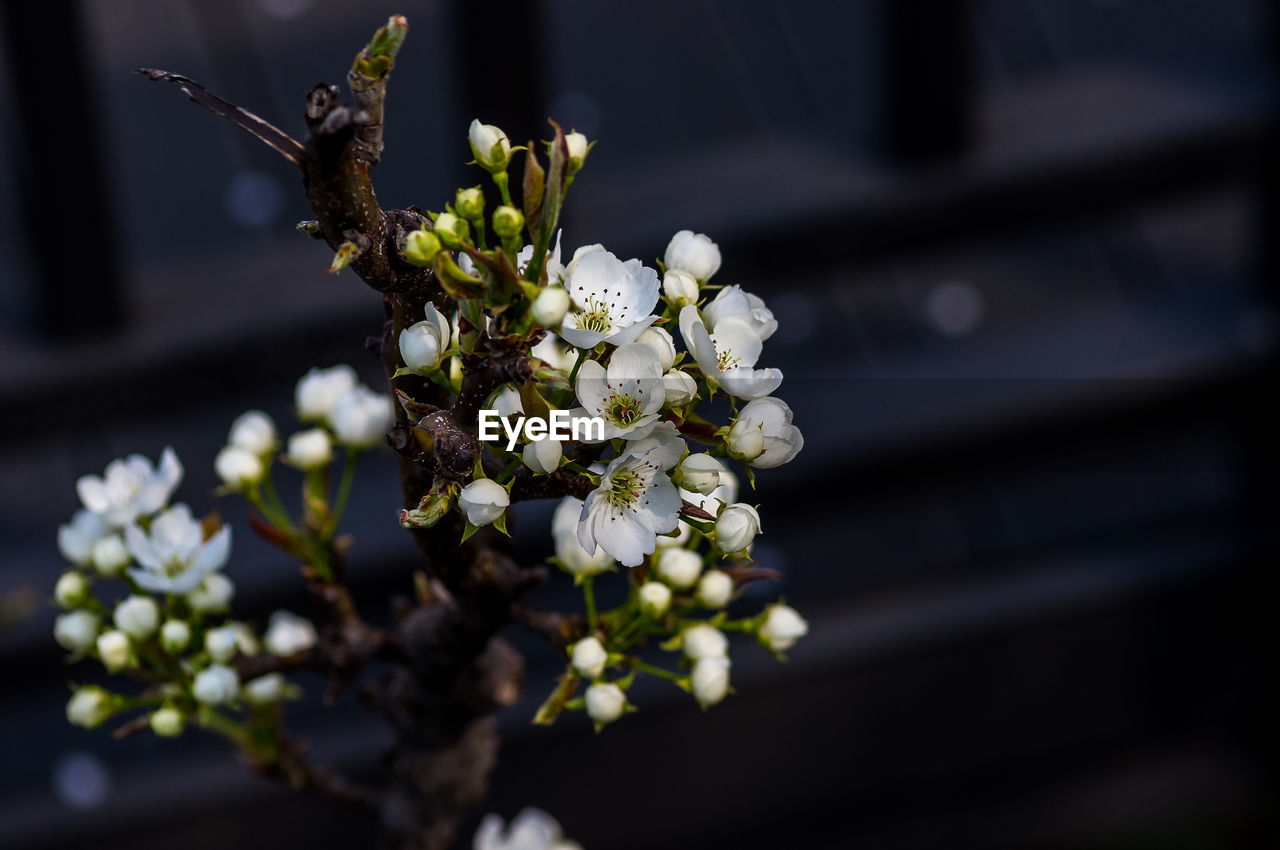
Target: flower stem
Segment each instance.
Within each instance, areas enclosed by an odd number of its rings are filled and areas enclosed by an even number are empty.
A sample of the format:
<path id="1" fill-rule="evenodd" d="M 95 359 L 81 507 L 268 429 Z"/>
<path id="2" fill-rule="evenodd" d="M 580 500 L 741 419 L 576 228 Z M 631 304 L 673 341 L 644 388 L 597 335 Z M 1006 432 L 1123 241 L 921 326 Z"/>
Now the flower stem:
<path id="1" fill-rule="evenodd" d="M 593 584 L 594 580 L 594 576 L 586 576 L 583 581 L 583 593 L 586 610 L 588 626 L 589 630 L 593 632 L 597 629 L 597 615 Z"/>
<path id="2" fill-rule="evenodd" d="M 642 661 L 637 658 L 629 659 L 630 666 L 634 669 L 675 682 L 679 681 L 682 677 L 677 673 L 660 668 Z"/>
<path id="3" fill-rule="evenodd" d="M 346 454 L 343 471 L 331 516 L 328 533 L 330 537 L 336 532 L 337 526 L 344 512 L 349 499 L 356 461 L 359 455 L 359 449 L 349 448 Z"/>
<path id="4" fill-rule="evenodd" d="M 569 382 L 572 386 L 575 383 L 577 375 L 582 364 L 587 358 L 588 354 L 588 350 L 584 348 L 578 350 L 579 351 L 577 360 L 572 368 L 569 378 Z"/>

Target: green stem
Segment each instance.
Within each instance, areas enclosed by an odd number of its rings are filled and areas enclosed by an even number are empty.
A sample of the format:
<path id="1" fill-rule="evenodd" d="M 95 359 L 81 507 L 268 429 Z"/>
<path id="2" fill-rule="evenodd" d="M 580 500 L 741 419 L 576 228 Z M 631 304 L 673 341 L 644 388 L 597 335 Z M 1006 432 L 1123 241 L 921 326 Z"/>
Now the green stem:
<path id="1" fill-rule="evenodd" d="M 523 460 L 522 456 L 518 455 L 512 459 L 495 480 L 500 484 L 505 484 L 518 467 L 522 464 Z"/>
<path id="2" fill-rule="evenodd" d="M 589 631 L 594 632 L 597 628 L 597 614 L 593 583 L 594 581 L 594 576 L 586 576 L 583 581 L 583 593 Z"/>
<path id="3" fill-rule="evenodd" d="M 492 177 L 493 181 L 498 188 L 502 197 L 504 204 L 510 206 L 512 205 L 509 189 L 509 178 L 507 172 L 500 172 L 492 173 Z"/>
<path id="4" fill-rule="evenodd" d="M 575 383 L 577 375 L 582 364 L 587 358 L 588 354 L 588 350 L 584 348 L 578 350 L 579 351 L 577 360 L 572 368 L 569 378 L 570 386 Z"/>
<path id="5" fill-rule="evenodd" d="M 243 748 L 247 748 L 248 742 L 248 736 L 243 726 L 230 718 L 211 709 L 200 712 L 199 721 L 201 726 L 222 735 Z"/>
<path id="6" fill-rule="evenodd" d="M 329 538 L 334 533 L 347 505 L 352 485 L 356 461 L 360 453 L 358 449 L 349 448 L 346 454 L 343 471 L 331 516 L 328 533 Z"/>
<path id="7" fill-rule="evenodd" d="M 245 496 L 272 525 L 293 535 L 294 531 L 292 523 L 288 516 L 281 513 L 266 499 L 264 499 L 262 492 L 255 490 L 245 490 Z M 270 482 L 268 477 L 264 482 Z"/>
<path id="8" fill-rule="evenodd" d="M 629 662 L 632 668 L 662 678 L 675 682 L 680 681 L 683 677 L 674 672 L 666 670 L 644 662 L 636 658 L 630 658 Z"/>

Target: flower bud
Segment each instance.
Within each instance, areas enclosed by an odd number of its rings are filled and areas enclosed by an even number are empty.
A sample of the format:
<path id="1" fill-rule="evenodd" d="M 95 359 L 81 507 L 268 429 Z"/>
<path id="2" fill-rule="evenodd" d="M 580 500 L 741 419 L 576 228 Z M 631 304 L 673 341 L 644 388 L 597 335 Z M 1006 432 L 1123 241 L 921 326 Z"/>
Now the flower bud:
<path id="1" fill-rule="evenodd" d="M 697 385 L 695 380 L 685 372 L 676 370 L 667 372 L 663 377 L 663 384 L 666 406 L 673 408 L 683 407 L 692 402 L 697 394 Z"/>
<path id="2" fill-rule="evenodd" d="M 569 157 L 569 173 L 572 174 L 581 169 L 589 152 L 590 144 L 586 136 L 579 132 L 574 131 L 565 136 Z"/>
<path id="3" fill-rule="evenodd" d="M 457 249 L 468 239 L 470 231 L 469 226 L 465 220 L 451 213 L 445 212 L 439 214 L 434 221 L 434 231 L 440 242 L 448 248 Z"/>
<path id="4" fill-rule="evenodd" d="M 760 530 L 760 520 L 757 511 L 751 506 L 744 503 L 734 503 L 726 507 L 720 512 L 715 525 L 715 533 L 716 543 L 723 552 L 730 553 L 745 551 Z"/>
<path id="5" fill-rule="evenodd" d="M 593 635 L 580 640 L 573 645 L 571 651 L 571 665 L 578 674 L 588 679 L 595 679 L 601 675 L 607 661 L 607 653 L 602 643 Z"/>
<path id="6" fill-rule="evenodd" d="M 690 674 L 690 684 L 693 695 L 700 705 L 704 708 L 722 701 L 728 690 L 729 682 L 730 660 L 724 657 L 705 657 L 696 661 Z"/>
<path id="7" fill-rule="evenodd" d="M 242 491 L 260 483 L 265 473 L 265 468 L 260 456 L 245 448 L 234 445 L 228 445 L 219 452 L 215 459 L 215 471 L 226 486 L 233 490 Z"/>
<path id="8" fill-rule="evenodd" d="M 204 577 L 199 587 L 186 595 L 186 600 L 192 608 L 203 613 L 218 613 L 226 611 L 234 594 L 234 586 L 230 579 L 219 573 L 212 573 Z"/>
<path id="9" fill-rule="evenodd" d="M 494 125 L 480 123 L 478 119 L 474 119 L 469 128 L 468 140 L 476 163 L 490 172 L 504 171 L 507 167 L 511 154 L 511 145 L 507 136 L 501 129 Z"/>
<path id="10" fill-rule="evenodd" d="M 277 672 L 261 676 L 246 684 L 243 689 L 244 696 L 251 703 L 255 705 L 267 705 L 278 702 L 283 699 L 286 693 L 286 681 L 282 674 Z"/>
<path id="11" fill-rule="evenodd" d="M 585 699 L 586 711 L 589 717 L 598 724 L 605 724 L 613 721 L 620 717 L 626 706 L 626 695 L 615 683 L 596 683 L 585 690 Z"/>
<path id="12" fill-rule="evenodd" d="M 699 296 L 699 289 L 698 282 L 691 275 L 684 271 L 667 269 L 663 279 L 663 293 L 673 308 L 696 304 Z"/>
<path id="13" fill-rule="evenodd" d="M 636 342 L 648 345 L 658 355 L 662 371 L 665 372 L 672 368 L 676 355 L 675 345 L 671 334 L 663 328 L 652 326 L 643 332 L 636 338 Z"/>
<path id="14" fill-rule="evenodd" d="M 661 583 L 651 581 L 642 585 L 638 592 L 641 611 L 649 618 L 656 619 L 662 616 L 669 608 L 672 596 L 671 591 L 667 586 Z"/>
<path id="15" fill-rule="evenodd" d="M 175 708 L 167 706 L 154 711 L 149 718 L 149 726 L 158 737 L 172 738 L 181 735 L 184 727 L 184 720 L 182 714 Z"/>
<path id="16" fill-rule="evenodd" d="M 233 659 L 237 650 L 237 637 L 235 629 L 229 625 L 208 630 L 205 635 L 204 646 L 213 661 L 219 664 L 225 664 Z"/>
<path id="17" fill-rule="evenodd" d="M 491 479 L 481 478 L 473 481 L 463 488 L 458 498 L 458 505 L 472 525 L 479 526 L 488 525 L 502 516 L 510 502 L 508 493 L 503 487 Z"/>
<path id="18" fill-rule="evenodd" d="M 92 562 L 96 571 L 102 575 L 108 577 L 117 577 L 132 560 L 122 538 L 119 534 L 110 534 L 96 541 L 92 548 Z"/>
<path id="19" fill-rule="evenodd" d="M 55 621 L 54 636 L 59 645 L 71 652 L 83 652 L 93 645 L 98 633 L 101 623 L 100 619 L 97 615 L 85 610 L 75 610 L 58 616 Z"/>
<path id="20" fill-rule="evenodd" d="M 226 666 L 214 664 L 197 674 L 192 687 L 193 696 L 199 702 L 209 705 L 225 704 L 235 700 L 239 691 L 239 678 L 234 670 Z"/>
<path id="21" fill-rule="evenodd" d="M 721 263 L 719 247 L 704 234 L 696 234 L 688 230 L 681 230 L 671 239 L 664 256 L 665 269 L 684 272 L 699 281 L 705 282 L 717 271 Z"/>
<path id="22" fill-rule="evenodd" d="M 562 454 L 562 447 L 560 442 L 549 437 L 544 438 L 527 443 L 522 452 L 523 463 L 535 473 L 548 474 L 558 469 Z"/>
<path id="23" fill-rule="evenodd" d="M 111 717 L 116 711 L 115 701 L 112 694 L 97 686 L 82 686 L 73 693 L 66 707 L 66 715 L 69 722 L 74 725 L 90 729 L 97 727 Z"/>
<path id="24" fill-rule="evenodd" d="M 702 570 L 702 558 L 690 550 L 678 548 L 666 548 L 657 555 L 656 564 L 656 574 L 674 589 L 683 590 L 693 586 Z"/>
<path id="25" fill-rule="evenodd" d="M 691 660 L 696 661 L 703 658 L 714 657 L 723 657 L 727 655 L 728 645 L 727 639 L 724 634 L 714 627 L 705 623 L 686 628 L 682 634 L 682 645 L 685 656 Z"/>
<path id="26" fill-rule="evenodd" d="M 233 446 L 238 446 L 260 456 L 269 455 L 279 443 L 279 436 L 275 425 L 270 416 L 260 410 L 250 410 L 242 414 L 233 421 L 228 438 L 228 443 Z"/>
<path id="27" fill-rule="evenodd" d="M 327 431 L 321 428 L 314 428 L 291 435 L 287 442 L 286 459 L 289 463 L 302 470 L 317 469 L 331 462 L 333 457 L 332 441 Z"/>
<path id="28" fill-rule="evenodd" d="M 402 257 L 410 264 L 421 267 L 427 267 L 431 265 L 435 257 L 443 248 L 439 237 L 433 232 L 422 228 L 411 232 L 407 235 Z"/>
<path id="29" fill-rule="evenodd" d="M 60 607 L 66 609 L 77 608 L 89 599 L 90 594 L 88 581 L 80 572 L 70 571 L 63 574 L 56 583 L 54 592 L 55 600 Z"/>
<path id="30" fill-rule="evenodd" d="M 564 287 L 550 286 L 543 289 L 534 300 L 531 309 L 531 314 L 534 321 L 542 327 L 555 328 L 561 323 L 570 305 L 570 298 Z"/>
<path id="31" fill-rule="evenodd" d="M 399 350 L 408 368 L 422 374 L 432 372 L 438 368 L 450 341 L 448 335 L 442 335 L 440 325 L 430 321 L 420 321 L 402 330 L 399 339 Z"/>
<path id="32" fill-rule="evenodd" d="M 278 610 L 271 615 L 263 643 L 266 649 L 271 654 L 284 657 L 295 655 L 311 648 L 317 642 L 317 632 L 311 622 L 305 618 L 284 610 Z"/>
<path id="33" fill-rule="evenodd" d="M 160 642 L 163 649 L 172 656 L 182 652 L 189 644 L 191 637 L 191 631 L 189 626 L 186 622 L 179 620 L 167 620 L 160 628 Z"/>
<path id="34" fill-rule="evenodd" d="M 678 466 L 673 477 L 676 484 L 684 489 L 706 495 L 711 494 L 720 484 L 720 474 L 723 468 L 719 461 L 706 452 L 688 455 Z"/>
<path id="35" fill-rule="evenodd" d="M 763 454 L 765 447 L 765 441 L 763 431 L 759 426 L 745 419 L 735 421 L 726 438 L 726 446 L 730 457 L 748 464 Z"/>
<path id="36" fill-rule="evenodd" d="M 154 600 L 147 596 L 133 595 L 121 602 L 115 609 L 113 619 L 115 626 L 130 637 L 139 640 L 145 640 L 155 632 L 159 621 L 159 610 Z"/>
<path id="37" fill-rule="evenodd" d="M 386 434 L 394 423 L 395 412 L 391 398 L 362 385 L 345 393 L 336 403 L 330 415 L 330 423 L 337 441 L 353 449 L 367 449 L 385 441 Z"/>
<path id="38" fill-rule="evenodd" d="M 521 211 L 511 205 L 501 205 L 495 209 L 492 218 L 493 231 L 502 239 L 510 239 L 519 235 L 524 227 L 525 220 Z"/>
<path id="39" fill-rule="evenodd" d="M 482 218 L 484 210 L 485 202 L 483 191 L 478 187 L 457 190 L 455 198 L 455 208 L 458 214 L 467 220 L 474 221 Z"/>
<path id="40" fill-rule="evenodd" d="M 341 396 L 356 385 L 356 372 L 348 365 L 342 364 L 327 369 L 313 368 L 298 382 L 295 392 L 295 404 L 299 418 L 304 421 L 320 421 L 327 418 L 334 405 Z"/>
<path id="41" fill-rule="evenodd" d="M 702 576 L 697 586 L 696 598 L 699 603 L 708 608 L 723 608 L 730 602 L 734 588 L 734 582 L 728 574 L 719 570 L 710 570 Z"/>
<path id="42" fill-rule="evenodd" d="M 129 666 L 134 660 L 134 654 L 129 638 L 125 632 L 118 630 L 110 630 L 97 637 L 96 647 L 100 659 L 108 671 L 115 672 Z"/>
<path id="43" fill-rule="evenodd" d="M 775 604 L 768 608 L 757 632 L 758 638 L 763 645 L 775 651 L 782 651 L 790 648 L 801 637 L 807 634 L 808 624 L 795 609 L 783 604 Z"/>

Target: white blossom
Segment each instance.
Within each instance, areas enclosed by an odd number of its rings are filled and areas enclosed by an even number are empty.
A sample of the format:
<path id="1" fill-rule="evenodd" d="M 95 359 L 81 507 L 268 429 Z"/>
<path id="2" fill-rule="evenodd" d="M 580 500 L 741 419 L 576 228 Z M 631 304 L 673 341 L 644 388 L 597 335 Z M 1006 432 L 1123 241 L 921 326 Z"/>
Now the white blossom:
<path id="1" fill-rule="evenodd" d="M 159 609 L 154 600 L 147 596 L 133 595 L 118 603 L 113 614 L 113 621 L 116 627 L 133 639 L 144 640 L 149 637 L 156 631 L 159 621 Z"/>
<path id="2" fill-rule="evenodd" d="M 394 423 L 394 407 L 390 397 L 360 385 L 346 392 L 338 399 L 329 415 L 329 421 L 337 441 L 354 449 L 367 449 L 384 441 L 386 434 Z"/>
<path id="3" fill-rule="evenodd" d="M 692 587 L 699 577 L 702 567 L 702 558 L 697 554 L 687 549 L 673 548 L 665 548 L 656 554 L 656 574 L 674 589 L 683 590 Z"/>
<path id="4" fill-rule="evenodd" d="M 612 567 L 614 560 L 608 553 L 600 549 L 590 554 L 583 548 L 578 538 L 577 529 L 584 502 L 573 497 L 565 497 L 558 505 L 553 514 L 552 527 L 556 557 L 565 569 L 577 576 L 588 576 L 605 572 Z"/>
<path id="5" fill-rule="evenodd" d="M 264 645 L 269 653 L 279 656 L 291 656 L 310 649 L 317 641 L 317 632 L 312 623 L 307 619 L 287 611 L 279 610 L 271 615 L 264 638 Z"/>
<path id="6" fill-rule="evenodd" d="M 696 592 L 696 599 L 702 605 L 709 608 L 724 608 L 731 599 L 734 588 L 734 582 L 728 574 L 719 570 L 710 570 L 703 575 L 699 581 Z"/>
<path id="7" fill-rule="evenodd" d="M 142 588 L 153 592 L 183 594 L 195 590 L 206 576 L 221 568 L 228 559 L 231 540 L 231 528 L 226 524 L 205 541 L 201 523 L 193 518 L 186 504 L 177 504 L 152 519 L 148 532 L 143 532 L 136 524 L 130 524 L 125 530 L 128 549 L 139 566 L 129 570 L 129 577 Z"/>
<path id="8" fill-rule="evenodd" d="M 76 608 L 88 600 L 90 594 L 89 583 L 83 574 L 75 571 L 69 571 L 62 574 L 55 585 L 54 598 L 59 607 L 66 609 Z"/>
<path id="9" fill-rule="evenodd" d="M 234 594 L 234 586 L 230 579 L 218 572 L 214 572 L 205 576 L 197 588 L 186 594 L 186 600 L 192 608 L 203 613 L 218 613 L 226 611 Z"/>
<path id="10" fill-rule="evenodd" d="M 672 408 L 681 408 L 693 401 L 697 394 L 697 383 L 688 373 L 678 370 L 674 370 L 666 373 L 663 377 L 663 386 L 666 406 Z"/>
<path id="11" fill-rule="evenodd" d="M 510 502 L 509 495 L 504 487 L 491 479 L 481 478 L 472 481 L 464 487 L 458 497 L 458 506 L 472 525 L 479 526 L 488 525 L 502 516 Z"/>
<path id="12" fill-rule="evenodd" d="M 594 684 L 587 688 L 584 695 L 586 710 L 589 717 L 598 724 L 603 724 L 611 722 L 621 716 L 627 703 L 625 694 L 616 684 L 603 682 Z"/>
<path id="13" fill-rule="evenodd" d="M 66 717 L 71 724 L 91 729 L 100 725 L 112 716 L 115 711 L 112 695 L 100 687 L 94 686 L 82 686 L 74 692 L 66 707 Z"/>
<path id="14" fill-rule="evenodd" d="M 709 332 L 696 307 L 686 306 L 680 310 L 679 326 L 686 346 L 693 355 L 698 367 L 709 380 L 737 398 L 750 399 L 766 396 L 777 388 L 783 379 L 779 369 L 754 369 L 762 349 L 762 340 L 749 324 L 737 318 L 728 318 L 719 322 L 714 333 Z"/>
<path id="15" fill-rule="evenodd" d="M 237 650 L 237 639 L 236 630 L 231 626 L 223 626 L 207 630 L 205 635 L 204 648 L 214 662 L 220 664 L 225 664 L 233 659 Z"/>
<path id="16" fill-rule="evenodd" d="M 108 630 L 97 637 L 96 648 L 100 659 L 108 671 L 115 672 L 125 668 L 135 661 L 132 645 L 127 634 L 119 630 Z"/>
<path id="17" fill-rule="evenodd" d="M 589 442 L 607 441 L 619 437 L 634 440 L 647 436 L 657 421 L 665 400 L 659 357 L 650 346 L 638 342 L 621 346 L 614 351 L 607 368 L 592 360 L 585 361 L 579 369 L 575 389 L 581 407 L 569 412 L 572 419 L 596 416 L 604 422 L 602 437 Z"/>
<path id="18" fill-rule="evenodd" d="M 695 662 L 690 677 L 690 685 L 693 694 L 703 708 L 720 702 L 727 694 L 729 683 L 730 660 L 726 657 L 711 656 L 702 658 Z"/>
<path id="19" fill-rule="evenodd" d="M 714 334 L 722 321 L 733 319 L 746 323 L 762 341 L 769 339 L 777 329 L 778 322 L 759 296 L 744 291 L 736 284 L 722 288 L 712 301 L 702 308 L 702 315 L 710 331 Z"/>
<path id="20" fill-rule="evenodd" d="M 651 581 L 640 586 L 638 594 L 642 611 L 648 616 L 655 619 L 665 614 L 671 603 L 672 593 L 669 587 L 659 582 Z"/>
<path id="21" fill-rule="evenodd" d="M 428 373 L 437 369 L 450 345 L 452 330 L 450 319 L 438 310 L 432 302 L 427 302 L 425 309 L 426 320 L 418 322 L 402 330 L 399 340 L 399 349 L 408 368 L 422 374 Z"/>
<path id="22" fill-rule="evenodd" d="M 768 608 L 757 632 L 759 640 L 766 646 L 775 651 L 783 651 L 794 645 L 799 638 L 807 634 L 809 625 L 793 607 L 776 603 Z"/>
<path id="23" fill-rule="evenodd" d="M 107 577 L 117 577 L 126 566 L 130 564 L 132 559 L 122 536 L 117 533 L 111 533 L 101 538 L 94 543 L 92 549 L 92 563 L 96 571 L 100 574 Z"/>
<path id="24" fill-rule="evenodd" d="M 664 275 L 663 282 L 663 293 L 673 307 L 679 307 L 696 304 L 699 296 L 699 286 L 697 280 L 685 271 L 668 269 Z"/>
<path id="25" fill-rule="evenodd" d="M 774 397 L 765 397 L 752 400 L 741 409 L 726 438 L 726 443 L 730 456 L 758 468 L 772 468 L 791 461 L 803 448 L 804 440 L 799 428 L 792 424 L 792 411 L 786 403 Z"/>
<path id="26" fill-rule="evenodd" d="M 228 444 L 240 447 L 260 456 L 269 455 L 279 443 L 279 436 L 274 422 L 268 414 L 259 410 L 248 410 L 233 421 L 228 437 Z"/>
<path id="27" fill-rule="evenodd" d="M 589 636 L 576 642 L 572 647 L 570 652 L 572 668 L 582 676 L 589 679 L 595 679 L 601 675 L 607 661 L 607 653 L 602 643 L 595 636 Z"/>
<path id="28" fill-rule="evenodd" d="M 295 403 L 298 417 L 303 421 L 322 421 L 327 420 L 334 406 L 342 395 L 356 386 L 357 377 L 353 368 L 345 363 L 325 369 L 313 368 L 299 380 L 295 390 Z"/>
<path id="29" fill-rule="evenodd" d="M 523 463 L 535 473 L 548 474 L 554 472 L 558 469 L 563 450 L 560 441 L 546 437 L 529 442 L 522 451 Z"/>
<path id="30" fill-rule="evenodd" d="M 191 632 L 190 627 L 184 620 L 171 619 L 163 623 L 160 629 L 160 642 L 163 649 L 172 656 L 184 651 L 190 642 Z"/>
<path id="31" fill-rule="evenodd" d="M 285 455 L 287 461 L 294 466 L 303 470 L 317 469 L 331 462 L 333 457 L 333 446 L 328 431 L 322 428 L 314 428 L 292 434 L 288 439 Z"/>
<path id="32" fill-rule="evenodd" d="M 658 274 L 634 259 L 623 262 L 610 252 L 598 249 L 576 257 L 565 273 L 565 286 L 573 302 L 573 308 L 565 315 L 559 335 L 567 342 L 581 348 L 593 348 L 603 340 L 617 346 L 632 342 L 657 318 L 651 314 L 657 302 L 658 292 Z"/>
<path id="33" fill-rule="evenodd" d="M 648 328 L 636 338 L 636 342 L 641 344 L 648 345 L 659 357 L 661 371 L 665 372 L 671 369 L 677 356 L 673 338 L 670 333 L 663 328 L 655 325 Z"/>
<path id="34" fill-rule="evenodd" d="M 77 492 L 86 508 L 100 515 L 107 525 L 118 528 L 130 523 L 138 517 L 152 514 L 164 507 L 182 478 L 183 468 L 172 448 L 165 448 L 156 467 L 145 457 L 138 454 L 113 461 L 108 465 L 103 476 L 84 475 L 77 482 Z"/>
<path id="35" fill-rule="evenodd" d="M 700 623 L 684 630 L 682 634 L 682 646 L 685 656 L 693 661 L 709 657 L 722 657 L 727 655 L 728 645 L 727 639 L 723 633 L 711 625 L 704 623 Z"/>
<path id="36" fill-rule="evenodd" d="M 167 706 L 156 710 L 149 717 L 149 726 L 158 737 L 177 737 L 182 733 L 184 725 L 182 714 L 175 708 Z"/>
<path id="37" fill-rule="evenodd" d="M 756 535 L 760 533 L 760 518 L 754 507 L 744 503 L 737 503 L 726 506 L 720 513 L 715 524 L 715 541 L 722 551 L 729 553 L 744 551 L 748 548 Z"/>
<path id="38" fill-rule="evenodd" d="M 238 675 L 232 668 L 219 664 L 213 664 L 196 675 L 192 688 L 193 697 L 199 702 L 208 705 L 217 705 L 229 703 L 235 700 L 239 692 L 240 684 Z"/>
<path id="39" fill-rule="evenodd" d="M 707 452 L 689 454 L 678 466 L 672 479 L 682 488 L 704 495 L 712 494 L 720 485 L 720 477 L 724 466 Z"/>
<path id="40" fill-rule="evenodd" d="M 565 838 L 559 825 L 550 815 L 539 809 L 529 807 L 522 810 L 511 823 L 509 828 L 504 831 L 502 818 L 492 813 L 485 816 L 474 837 L 472 850 L 582 850 L 581 846 Z"/>
<path id="41" fill-rule="evenodd" d="M 667 270 L 673 269 L 684 272 L 704 283 L 718 270 L 721 264 L 721 256 L 718 246 L 707 235 L 686 230 L 681 230 L 675 234 L 667 246 L 664 257 L 664 265 Z"/>
<path id="42" fill-rule="evenodd" d="M 80 566 L 87 566 L 90 562 L 94 545 L 109 529 L 101 516 L 86 508 L 82 508 L 75 513 L 70 523 L 60 526 L 57 537 L 58 550 L 69 561 Z"/>
<path id="43" fill-rule="evenodd" d="M 59 645 L 71 652 L 83 652 L 93 645 L 97 637 L 101 623 L 100 616 L 82 609 L 62 614 L 55 619 L 54 636 Z"/>
<path id="44" fill-rule="evenodd" d="M 245 448 L 237 445 L 229 445 L 221 449 L 215 459 L 215 471 L 225 485 L 233 490 L 242 490 L 260 483 L 265 473 L 265 467 L 260 456 Z"/>

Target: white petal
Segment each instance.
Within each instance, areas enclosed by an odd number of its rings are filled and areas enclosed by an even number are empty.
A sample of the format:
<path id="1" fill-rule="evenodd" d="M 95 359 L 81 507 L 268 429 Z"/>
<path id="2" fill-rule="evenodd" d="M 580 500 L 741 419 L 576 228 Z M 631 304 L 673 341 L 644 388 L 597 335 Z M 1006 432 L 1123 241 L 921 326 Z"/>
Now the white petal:
<path id="1" fill-rule="evenodd" d="M 105 483 L 101 477 L 94 475 L 86 475 L 79 478 L 76 485 L 77 492 L 83 504 L 91 511 L 98 513 L 102 513 L 108 510 L 110 503 L 107 493 Z"/>
<path id="2" fill-rule="evenodd" d="M 146 534 L 137 525 L 129 524 L 124 529 L 127 548 L 135 560 L 143 567 L 155 573 L 160 573 L 163 566 Z"/>
<path id="3" fill-rule="evenodd" d="M 644 317 L 630 325 L 619 330 L 605 340 L 611 344 L 620 346 L 632 343 L 659 318 L 655 314 Z"/>
<path id="4" fill-rule="evenodd" d="M 729 367 L 751 367 L 755 365 L 762 350 L 762 341 L 749 324 L 738 319 L 730 318 L 719 323 L 711 335 L 717 354 L 729 353 L 733 359 Z"/>
<path id="5" fill-rule="evenodd" d="M 571 312 L 567 314 L 559 332 L 560 337 L 570 344 L 579 348 L 589 349 L 594 347 L 606 338 L 607 334 L 595 331 L 582 329 L 577 326 L 577 314 Z"/>
<path id="6" fill-rule="evenodd" d="M 153 572 L 131 568 L 127 571 L 131 579 L 142 589 L 157 593 L 174 593 L 174 582 L 166 577 Z"/>
<path id="7" fill-rule="evenodd" d="M 780 386 L 783 376 L 780 370 L 773 368 L 758 370 L 747 368 L 734 368 L 721 373 L 719 381 L 723 389 L 731 395 L 743 399 L 753 399 L 769 395 Z"/>
<path id="8" fill-rule="evenodd" d="M 162 453 L 159 466 L 159 478 L 171 491 L 177 487 L 183 476 L 183 468 L 174 450 L 170 447 L 166 447 Z"/>
<path id="9" fill-rule="evenodd" d="M 221 568 L 228 559 L 231 541 L 231 526 L 224 525 L 207 541 L 203 543 L 192 561 L 190 570 L 204 573 Z"/>

